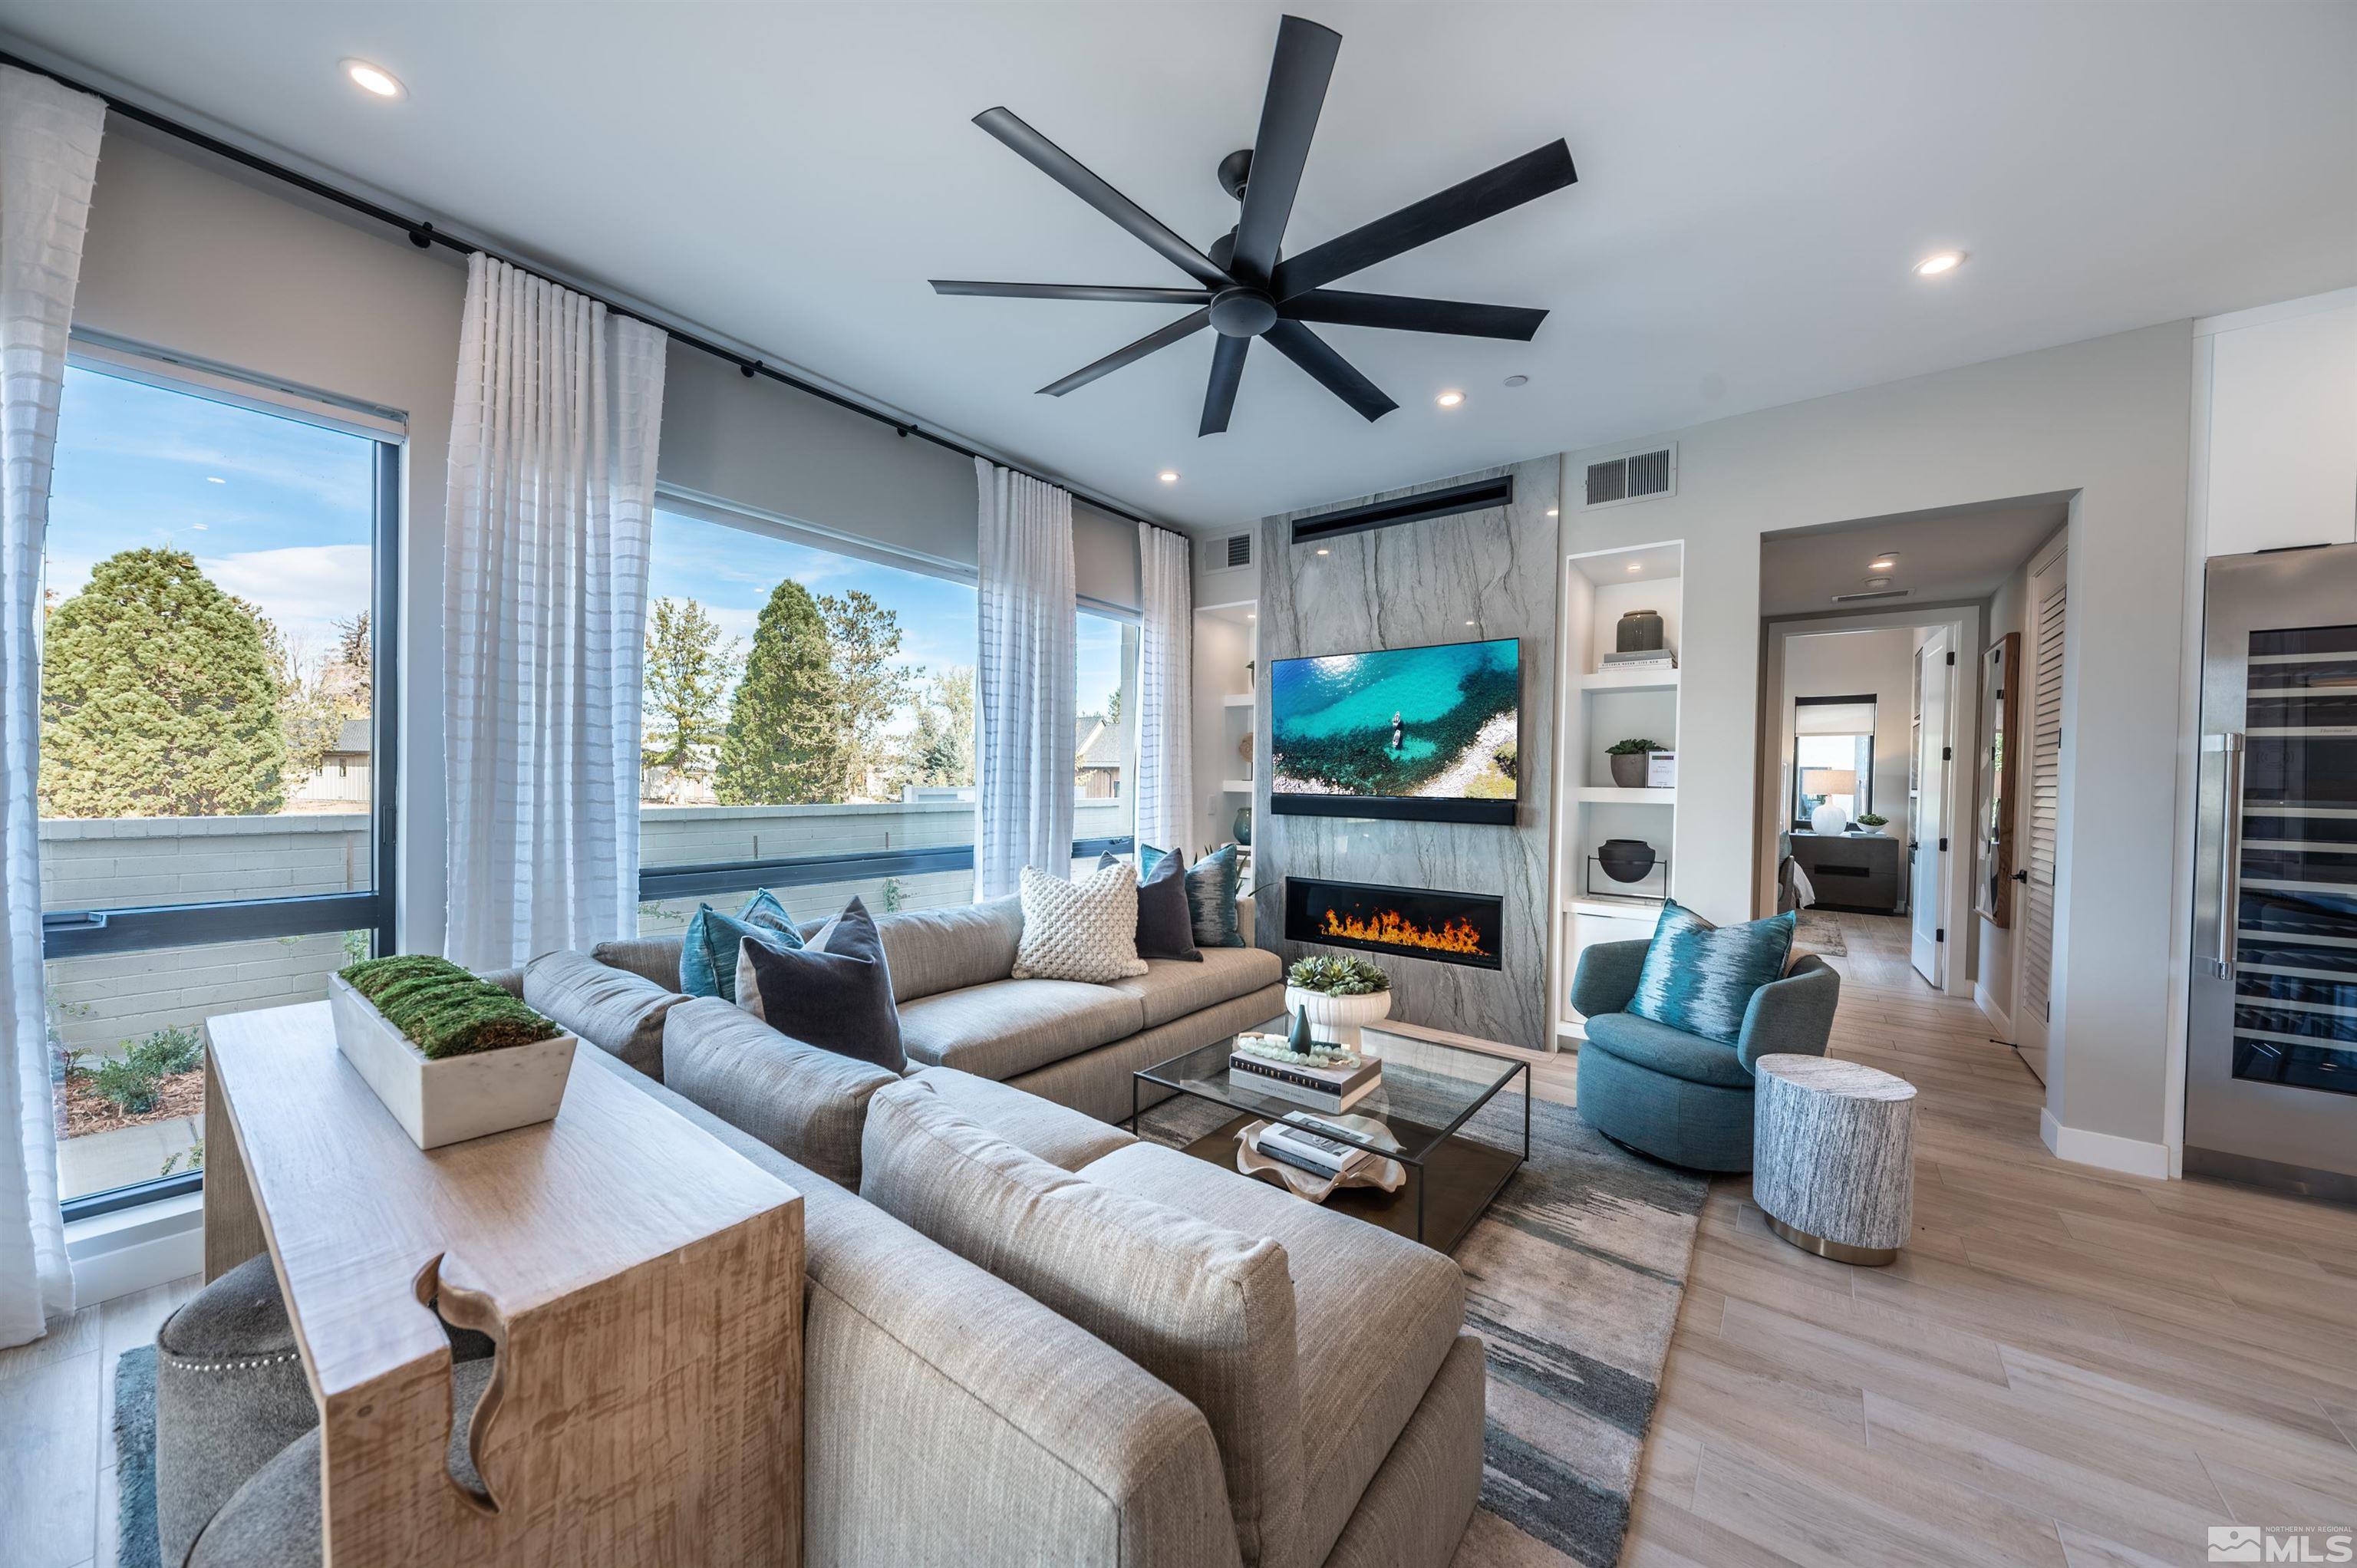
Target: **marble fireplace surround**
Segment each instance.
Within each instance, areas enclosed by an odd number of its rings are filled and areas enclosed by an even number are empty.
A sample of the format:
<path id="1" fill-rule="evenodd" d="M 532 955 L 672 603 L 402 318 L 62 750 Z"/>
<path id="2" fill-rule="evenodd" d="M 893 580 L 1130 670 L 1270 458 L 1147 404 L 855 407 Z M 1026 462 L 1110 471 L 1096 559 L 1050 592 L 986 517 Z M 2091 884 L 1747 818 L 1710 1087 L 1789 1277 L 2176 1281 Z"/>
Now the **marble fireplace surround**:
<path id="1" fill-rule="evenodd" d="M 1394 1017 L 1414 1025 L 1540 1051 L 1552 1046 L 1547 946 L 1556 618 L 1558 459 L 1552 456 L 1262 520 L 1258 658 L 1263 660 L 1505 638 L 1521 639 L 1522 706 L 1518 728 L 1520 802 L 1512 826 L 1277 815 L 1269 811 L 1265 738 L 1270 731 L 1266 682 L 1255 693 L 1255 733 L 1263 737 L 1255 782 L 1255 883 L 1273 893 L 1286 875 L 1491 896 L 1503 900 L 1501 967 L 1493 970 L 1391 952 L 1372 955 L 1392 978 Z M 1464 484 L 1512 472 L 1515 498 L 1501 507 L 1294 544 L 1289 525 L 1297 517 Z M 1260 921 L 1256 940 L 1286 960 L 1345 950 L 1287 940 L 1281 918 Z"/>

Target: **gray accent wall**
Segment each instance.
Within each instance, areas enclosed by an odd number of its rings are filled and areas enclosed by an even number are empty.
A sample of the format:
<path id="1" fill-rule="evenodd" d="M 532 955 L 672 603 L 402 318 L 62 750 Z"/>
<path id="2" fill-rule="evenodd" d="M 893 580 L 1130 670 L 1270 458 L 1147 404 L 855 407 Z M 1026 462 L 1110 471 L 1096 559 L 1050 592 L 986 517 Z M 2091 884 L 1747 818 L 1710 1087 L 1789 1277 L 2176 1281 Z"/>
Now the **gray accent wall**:
<path id="1" fill-rule="evenodd" d="M 1405 956 L 1376 958 L 1392 977 L 1395 1019 L 1533 1049 L 1548 1049 L 1549 811 L 1555 677 L 1557 497 L 1560 465 L 1552 457 L 1362 498 L 1376 501 L 1512 472 L 1516 496 L 1510 506 L 1323 540 L 1328 555 L 1289 541 L 1295 512 L 1264 519 L 1260 537 L 1260 660 L 1505 638 L 1521 639 L 1520 808 L 1513 827 L 1277 815 L 1268 811 L 1266 682 L 1261 682 L 1256 706 L 1255 881 L 1260 891 L 1258 940 L 1287 961 L 1324 948 L 1283 941 L 1282 880 L 1286 875 L 1501 896 L 1506 907 L 1501 972 Z"/>

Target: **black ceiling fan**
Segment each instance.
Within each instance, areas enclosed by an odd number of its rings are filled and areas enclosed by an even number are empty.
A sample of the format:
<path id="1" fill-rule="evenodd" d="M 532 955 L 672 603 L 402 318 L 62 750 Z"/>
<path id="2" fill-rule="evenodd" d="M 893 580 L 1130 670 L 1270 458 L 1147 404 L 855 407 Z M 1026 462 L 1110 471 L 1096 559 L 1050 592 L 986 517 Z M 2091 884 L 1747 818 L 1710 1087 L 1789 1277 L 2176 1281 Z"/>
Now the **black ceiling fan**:
<path id="1" fill-rule="evenodd" d="M 1238 225 L 1200 252 L 1008 110 L 998 106 L 975 116 L 974 123 L 1190 276 L 1194 287 L 1146 287 L 931 280 L 938 294 L 1184 305 L 1197 307 L 1177 320 L 1039 391 L 1058 397 L 1210 327 L 1218 336 L 1198 435 L 1226 430 L 1252 338 L 1264 338 L 1370 422 L 1398 405 L 1303 323 L 1317 322 L 1528 341 L 1547 313 L 1537 309 L 1329 289 L 1322 285 L 1573 184 L 1577 177 L 1566 144 L 1558 140 L 1298 254 L 1281 258 L 1280 250 L 1340 43 L 1338 32 L 1289 15 L 1282 19 L 1255 145 L 1222 158 L 1217 172 L 1222 188 L 1243 203 Z"/>

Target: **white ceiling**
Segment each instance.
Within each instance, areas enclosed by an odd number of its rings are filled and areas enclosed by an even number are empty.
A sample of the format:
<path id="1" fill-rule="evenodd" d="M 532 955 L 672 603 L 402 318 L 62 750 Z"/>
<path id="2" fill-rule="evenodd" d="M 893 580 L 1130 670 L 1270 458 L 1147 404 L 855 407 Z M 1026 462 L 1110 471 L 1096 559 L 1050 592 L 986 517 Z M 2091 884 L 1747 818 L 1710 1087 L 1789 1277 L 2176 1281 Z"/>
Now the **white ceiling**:
<path id="1" fill-rule="evenodd" d="M 281 145 L 581 278 L 619 290 L 1163 517 L 1212 526 L 2142 325 L 2317 292 L 2357 282 L 2357 7 L 2345 4 L 1297 4 L 1345 38 L 1288 239 L 1297 251 L 1562 135 L 1581 174 L 1577 187 L 1337 284 L 1552 308 L 1532 345 L 1319 328 L 1403 406 L 1369 426 L 1265 345 L 1254 349 L 1229 435 L 1194 436 L 1211 344 L 1207 333 L 1058 401 L 1032 390 L 1171 318 L 1177 308 L 935 297 L 927 277 L 1178 285 L 1177 272 L 966 122 L 1004 103 L 1201 247 L 1234 221 L 1212 168 L 1253 135 L 1280 7 L 1267 4 L 350 4 L 341 0 L 0 0 L 0 23 L 31 43 Z M 365 98 L 336 69 L 355 54 L 391 68 L 410 89 L 395 104 Z M 1914 259 L 1949 246 L 1973 258 L 1937 284 L 1910 275 Z M 1432 403 L 1446 386 L 1469 394 L 1454 412 Z"/>
<path id="2" fill-rule="evenodd" d="M 1853 522 L 1765 537 L 1761 546 L 1761 617 L 1904 610 L 1914 605 L 1984 599 L 2068 521 L 2066 500 L 2039 499 Z M 1866 591 L 1869 576 L 1889 576 L 1889 588 L 1909 590 L 1907 598 L 1842 606 L 1833 603 L 1833 595 Z M 1868 564 L 1888 555 L 1896 556 L 1892 570 L 1877 573 Z"/>

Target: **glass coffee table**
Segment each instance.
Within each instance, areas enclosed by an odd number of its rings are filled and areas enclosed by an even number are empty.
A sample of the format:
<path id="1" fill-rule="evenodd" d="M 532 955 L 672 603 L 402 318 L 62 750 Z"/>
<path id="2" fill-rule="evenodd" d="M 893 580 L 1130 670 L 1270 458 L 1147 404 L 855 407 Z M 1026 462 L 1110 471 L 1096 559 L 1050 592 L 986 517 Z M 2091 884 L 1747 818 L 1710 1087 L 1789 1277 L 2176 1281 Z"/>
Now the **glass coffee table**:
<path id="1" fill-rule="evenodd" d="M 1361 1136 L 1342 1136 L 1347 1141 L 1402 1163 L 1407 1178 L 1395 1192 L 1371 1187 L 1338 1188 L 1323 1204 L 1445 1251 L 1452 1250 L 1530 1154 L 1530 1065 L 1520 1058 L 1372 1026 L 1364 1028 L 1361 1051 L 1383 1061 L 1383 1084 L 1343 1114 L 1371 1119 L 1384 1127 L 1396 1147 Z M 1142 1085 L 1161 1086 L 1235 1112 L 1225 1123 L 1184 1147 L 1184 1153 L 1234 1171 L 1240 1128 L 1255 1120 L 1277 1120 L 1297 1110 L 1333 1120 L 1329 1114 L 1272 1094 L 1229 1069 L 1232 1036 L 1134 1073 L 1131 1131 L 1136 1131 Z M 1461 1129 L 1519 1075 L 1523 1079 L 1521 1152 L 1472 1138 Z M 1279 1016 L 1254 1032 L 1284 1034 L 1288 1020 Z"/>

